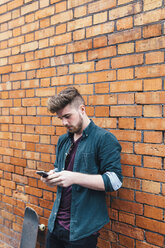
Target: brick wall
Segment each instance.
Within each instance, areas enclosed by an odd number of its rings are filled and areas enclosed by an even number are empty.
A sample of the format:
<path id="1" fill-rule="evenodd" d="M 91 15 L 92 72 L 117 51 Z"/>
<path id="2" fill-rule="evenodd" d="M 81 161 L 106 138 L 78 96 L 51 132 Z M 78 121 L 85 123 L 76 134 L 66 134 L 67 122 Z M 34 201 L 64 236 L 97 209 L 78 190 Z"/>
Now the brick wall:
<path id="1" fill-rule="evenodd" d="M 114 133 L 122 145 L 122 164 L 124 179 L 123 186 L 117 193 L 107 194 L 107 204 L 111 221 L 102 229 L 98 244 L 98 248 L 120 248 L 124 247 L 149 248 L 165 247 L 165 224 L 164 220 L 165 212 L 165 159 L 164 133 L 165 127 L 165 105 L 164 78 L 165 74 L 164 55 L 165 42 L 164 33 L 165 27 L 164 23 L 165 15 L 164 0 L 63 0 L 0 0 L 0 7 L 0 170 L 0 247 L 11 248 L 18 248 L 22 227 L 25 206 L 33 207 L 40 216 L 40 222 L 46 224 L 55 198 L 56 190 L 46 187 L 35 174 L 36 170 L 48 170 L 52 168 L 55 157 L 55 148 L 59 135 L 65 132 L 61 122 L 47 112 L 47 98 L 69 85 L 75 85 L 83 95 L 87 105 L 87 112 L 96 124 Z M 37 247 L 44 247 L 44 235 L 39 234 Z"/>

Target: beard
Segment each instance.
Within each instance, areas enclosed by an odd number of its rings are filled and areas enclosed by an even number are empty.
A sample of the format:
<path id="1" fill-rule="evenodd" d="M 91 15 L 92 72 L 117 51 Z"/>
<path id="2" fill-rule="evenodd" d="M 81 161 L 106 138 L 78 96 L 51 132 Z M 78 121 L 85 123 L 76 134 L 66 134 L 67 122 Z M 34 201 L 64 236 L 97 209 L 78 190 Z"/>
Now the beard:
<path id="1" fill-rule="evenodd" d="M 80 134 L 82 131 L 83 123 L 83 119 L 81 115 L 79 113 L 79 121 L 78 122 L 75 126 L 71 125 L 70 126 L 66 125 L 66 129 L 67 128 L 69 132 L 75 134 L 73 133 Z"/>

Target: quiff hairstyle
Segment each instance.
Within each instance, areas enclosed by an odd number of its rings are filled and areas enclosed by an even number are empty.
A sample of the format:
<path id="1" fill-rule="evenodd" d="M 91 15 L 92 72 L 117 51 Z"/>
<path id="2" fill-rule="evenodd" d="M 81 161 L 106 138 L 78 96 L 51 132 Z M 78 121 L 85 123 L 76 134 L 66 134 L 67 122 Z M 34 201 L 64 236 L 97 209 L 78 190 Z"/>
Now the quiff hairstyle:
<path id="1" fill-rule="evenodd" d="M 48 110 L 52 113 L 57 113 L 57 112 L 65 107 L 69 104 L 73 104 L 76 108 L 80 106 L 81 104 L 85 105 L 84 99 L 83 98 L 79 92 L 75 87 L 67 87 L 58 94 L 53 96 L 48 99 Z"/>

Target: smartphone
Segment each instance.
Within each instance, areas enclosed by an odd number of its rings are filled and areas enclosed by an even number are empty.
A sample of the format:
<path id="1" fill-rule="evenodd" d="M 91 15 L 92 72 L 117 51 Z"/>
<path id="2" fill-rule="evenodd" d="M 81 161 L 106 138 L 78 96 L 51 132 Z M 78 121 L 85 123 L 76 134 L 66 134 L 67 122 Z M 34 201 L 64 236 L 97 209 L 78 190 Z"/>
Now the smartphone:
<path id="1" fill-rule="evenodd" d="M 36 171 L 37 174 L 45 178 L 48 176 L 48 173 L 44 171 Z"/>

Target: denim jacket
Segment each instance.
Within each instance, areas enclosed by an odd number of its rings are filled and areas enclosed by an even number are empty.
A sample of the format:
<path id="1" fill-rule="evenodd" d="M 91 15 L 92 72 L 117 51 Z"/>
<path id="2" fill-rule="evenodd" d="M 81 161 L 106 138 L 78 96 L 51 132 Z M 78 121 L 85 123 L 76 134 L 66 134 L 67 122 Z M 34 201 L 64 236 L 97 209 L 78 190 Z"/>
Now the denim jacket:
<path id="1" fill-rule="evenodd" d="M 86 188 L 79 185 L 72 185 L 71 215 L 70 224 L 70 240 L 72 241 L 87 237 L 102 228 L 105 224 L 109 222 L 109 218 L 106 203 L 106 192 L 110 192 L 116 190 L 121 187 L 122 181 L 120 158 L 121 147 L 114 135 L 107 131 L 95 125 L 92 119 L 87 128 L 83 130 L 82 138 L 78 146 L 75 158 L 73 171 L 82 173 L 93 174 L 98 174 L 102 175 L 105 187 L 105 191 L 98 191 Z M 60 171 L 64 170 L 65 166 L 65 160 L 71 144 L 70 132 L 61 136 L 60 137 L 57 144 L 55 167 Z M 53 232 L 54 224 L 60 203 L 62 188 L 58 186 L 56 198 L 49 220 L 48 227 L 49 231 Z"/>

